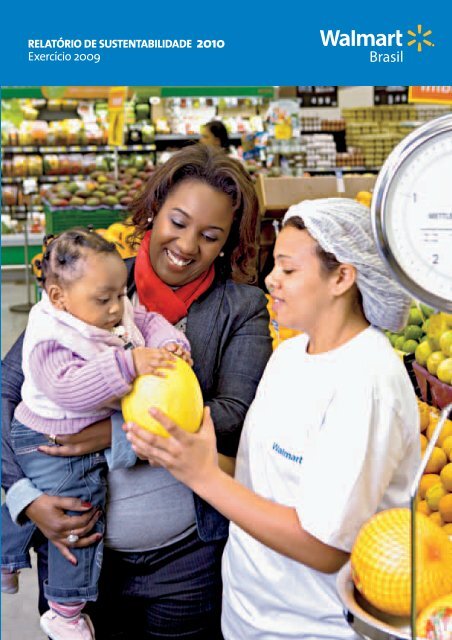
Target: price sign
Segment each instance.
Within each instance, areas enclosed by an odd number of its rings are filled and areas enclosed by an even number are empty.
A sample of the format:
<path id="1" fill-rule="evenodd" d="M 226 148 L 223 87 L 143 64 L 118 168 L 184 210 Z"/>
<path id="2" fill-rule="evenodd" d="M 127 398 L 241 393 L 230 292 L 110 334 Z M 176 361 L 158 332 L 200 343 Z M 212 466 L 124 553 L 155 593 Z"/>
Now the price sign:
<path id="1" fill-rule="evenodd" d="M 125 103 L 127 95 L 128 87 L 111 87 L 109 92 L 108 107 L 109 128 L 108 131 L 108 144 L 112 146 L 120 146 L 124 144 L 125 107 Z"/>
<path id="2" fill-rule="evenodd" d="M 452 104 L 452 86 L 411 86 L 409 89 L 409 102 L 418 103 L 447 104 Z"/>

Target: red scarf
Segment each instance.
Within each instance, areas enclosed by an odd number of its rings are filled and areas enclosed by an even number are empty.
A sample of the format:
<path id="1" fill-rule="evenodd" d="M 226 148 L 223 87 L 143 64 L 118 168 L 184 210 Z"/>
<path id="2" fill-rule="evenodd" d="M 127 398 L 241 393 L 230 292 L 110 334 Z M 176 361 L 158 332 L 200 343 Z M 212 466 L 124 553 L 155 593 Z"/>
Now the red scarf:
<path id="1" fill-rule="evenodd" d="M 145 233 L 136 257 L 134 276 L 140 303 L 149 311 L 157 312 L 164 316 L 170 323 L 174 324 L 187 315 L 190 305 L 210 287 L 214 279 L 215 271 L 213 264 L 196 279 L 174 290 L 163 282 L 155 272 L 152 266 L 149 253 L 151 230 Z"/>

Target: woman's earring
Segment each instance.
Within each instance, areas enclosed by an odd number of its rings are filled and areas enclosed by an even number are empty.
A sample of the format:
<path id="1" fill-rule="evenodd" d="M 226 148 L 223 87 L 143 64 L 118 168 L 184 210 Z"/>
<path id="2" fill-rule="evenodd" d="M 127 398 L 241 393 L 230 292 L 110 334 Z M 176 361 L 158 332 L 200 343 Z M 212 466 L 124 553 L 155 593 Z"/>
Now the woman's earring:
<path id="1" fill-rule="evenodd" d="M 219 257 L 224 257 L 224 255 L 225 255 L 223 251 L 222 250 L 219 254 Z"/>
<path id="2" fill-rule="evenodd" d="M 153 220 L 153 217 L 148 217 L 147 220 L 148 224 L 151 224 Z"/>

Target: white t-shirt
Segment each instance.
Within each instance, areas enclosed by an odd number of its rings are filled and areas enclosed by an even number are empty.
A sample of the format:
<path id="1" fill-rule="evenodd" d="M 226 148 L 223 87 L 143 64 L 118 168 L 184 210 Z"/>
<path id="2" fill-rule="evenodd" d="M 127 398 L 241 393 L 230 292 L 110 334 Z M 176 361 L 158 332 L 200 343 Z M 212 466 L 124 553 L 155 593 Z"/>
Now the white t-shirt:
<path id="1" fill-rule="evenodd" d="M 306 351 L 309 337 L 301 335 L 286 341 L 277 348 L 269 361 L 246 419 L 241 438 L 236 467 L 236 480 L 274 502 L 295 508 L 304 529 L 324 543 L 349 552 L 361 525 L 379 510 L 408 505 L 410 487 L 420 461 L 418 413 L 414 391 L 403 365 L 394 352 L 387 338 L 377 329 L 370 327 L 334 351 L 310 356 Z M 336 575 L 323 574 L 271 550 L 231 523 L 230 532 L 223 558 L 223 605 L 222 624 L 225 640 L 328 639 L 357 638 L 343 618 L 342 607 L 336 592 Z"/>

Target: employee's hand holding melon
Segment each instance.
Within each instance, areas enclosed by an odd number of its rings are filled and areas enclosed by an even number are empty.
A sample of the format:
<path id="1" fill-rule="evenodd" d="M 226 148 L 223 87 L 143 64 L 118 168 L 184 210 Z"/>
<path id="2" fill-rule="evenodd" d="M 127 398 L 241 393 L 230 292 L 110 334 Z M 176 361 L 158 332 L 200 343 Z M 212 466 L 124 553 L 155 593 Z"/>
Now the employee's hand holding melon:
<path id="1" fill-rule="evenodd" d="M 210 408 L 206 407 L 203 414 L 202 424 L 197 433 L 191 433 L 184 430 L 174 421 L 159 409 L 151 408 L 150 413 L 162 430 L 166 433 L 167 437 L 159 435 L 139 427 L 134 423 L 125 423 L 124 428 L 135 452 L 140 458 L 148 460 L 151 465 L 162 466 L 169 470 L 174 477 L 196 492 L 198 487 L 209 485 L 209 478 L 219 470 L 219 464 L 214 426 L 210 414 Z"/>

